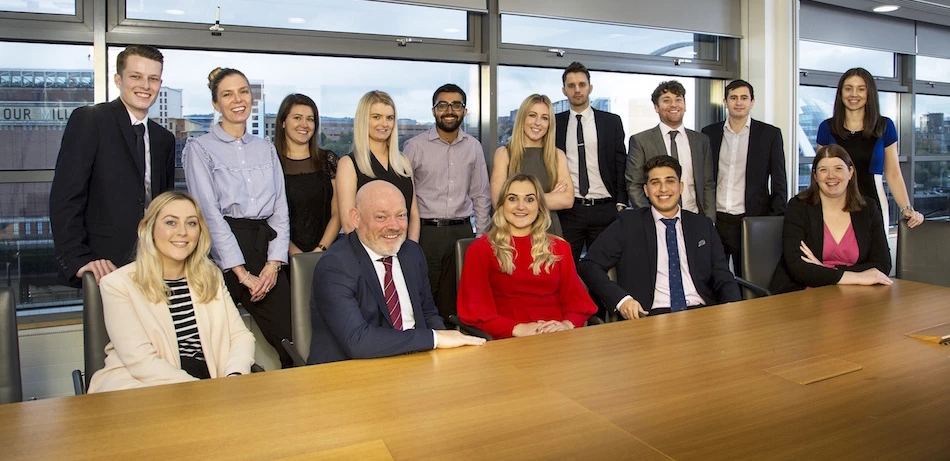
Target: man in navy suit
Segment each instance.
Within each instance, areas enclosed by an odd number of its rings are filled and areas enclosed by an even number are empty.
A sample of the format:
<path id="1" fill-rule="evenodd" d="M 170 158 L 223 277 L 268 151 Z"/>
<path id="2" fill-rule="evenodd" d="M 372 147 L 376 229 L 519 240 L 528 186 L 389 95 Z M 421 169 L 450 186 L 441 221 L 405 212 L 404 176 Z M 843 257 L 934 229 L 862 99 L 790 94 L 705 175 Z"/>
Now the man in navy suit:
<path id="1" fill-rule="evenodd" d="M 785 159 L 782 133 L 778 127 L 752 119 L 749 114 L 755 103 L 753 87 L 746 81 L 736 80 L 726 85 L 724 103 L 728 112 L 728 120 L 707 126 L 701 130 L 710 139 L 715 175 L 717 179 L 716 206 L 716 226 L 728 258 L 732 257 L 735 274 L 741 277 L 741 221 L 744 216 L 769 216 L 784 215 L 787 203 L 787 193 Z"/>
<path id="2" fill-rule="evenodd" d="M 61 283 L 80 287 L 82 273 L 91 271 L 98 279 L 132 260 L 137 238 L 137 226 L 151 198 L 174 188 L 175 162 L 175 138 L 169 131 L 148 119 L 148 110 L 156 100 L 162 83 L 163 56 L 158 49 L 145 45 L 131 45 L 118 55 L 114 81 L 121 93 L 115 101 L 77 109 L 71 115 L 64 132 L 50 193 L 50 220 L 56 258 L 59 265 Z"/>
<path id="3" fill-rule="evenodd" d="M 377 179 L 365 185 L 357 193 L 355 207 L 348 212 L 355 230 L 331 246 L 324 254 L 314 270 L 311 300 L 313 335 L 308 363 L 314 364 L 361 358 L 375 358 L 426 350 L 483 344 L 485 339 L 464 335 L 454 330 L 446 330 L 433 300 L 427 275 L 427 263 L 420 246 L 407 238 L 408 212 L 404 197 L 393 184 Z"/>
<path id="4" fill-rule="evenodd" d="M 589 97 L 593 89 L 588 69 L 580 62 L 572 62 L 562 74 L 563 93 L 570 103 L 570 109 L 555 115 L 556 125 L 555 145 L 566 153 L 568 166 L 574 187 L 574 207 L 558 212 L 564 238 L 570 243 L 575 262 L 579 259 L 586 244 L 588 248 L 604 229 L 616 219 L 618 211 L 627 207 L 627 191 L 624 173 L 627 159 L 623 126 L 619 116 L 592 108 Z"/>
<path id="5" fill-rule="evenodd" d="M 602 233 L 578 265 L 579 274 L 592 293 L 606 305 L 616 309 L 625 320 L 741 300 L 740 293 L 734 277 L 729 270 L 717 232 L 709 219 L 681 208 L 679 203 L 684 184 L 681 180 L 682 169 L 677 160 L 669 156 L 661 155 L 648 159 L 642 170 L 647 183 L 642 187 L 652 206 L 621 212 L 619 218 Z M 616 266 L 617 282 L 609 280 L 607 271 Z"/>

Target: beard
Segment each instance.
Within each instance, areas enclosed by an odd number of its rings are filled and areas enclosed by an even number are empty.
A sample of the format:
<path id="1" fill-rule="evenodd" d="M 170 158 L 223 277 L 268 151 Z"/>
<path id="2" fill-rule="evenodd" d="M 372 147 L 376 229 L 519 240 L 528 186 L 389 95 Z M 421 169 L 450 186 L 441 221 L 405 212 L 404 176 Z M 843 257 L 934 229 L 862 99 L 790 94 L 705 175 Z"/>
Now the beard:
<path id="1" fill-rule="evenodd" d="M 445 132 L 452 132 L 457 130 L 461 125 L 464 118 L 456 116 L 456 121 L 452 124 L 446 124 L 443 120 L 444 116 L 436 118 L 436 126 L 441 130 Z"/>

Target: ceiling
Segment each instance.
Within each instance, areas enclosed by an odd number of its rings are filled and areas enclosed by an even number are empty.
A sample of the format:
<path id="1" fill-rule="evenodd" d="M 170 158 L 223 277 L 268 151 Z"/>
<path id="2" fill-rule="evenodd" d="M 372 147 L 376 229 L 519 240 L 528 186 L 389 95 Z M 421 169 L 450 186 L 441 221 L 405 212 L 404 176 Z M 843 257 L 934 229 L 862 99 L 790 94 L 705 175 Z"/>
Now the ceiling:
<path id="1" fill-rule="evenodd" d="M 814 0 L 821 3 L 868 12 L 872 12 L 873 7 L 884 5 L 895 5 L 900 7 L 897 11 L 889 13 L 883 13 L 883 15 L 896 17 L 950 27 L 950 0 Z"/>

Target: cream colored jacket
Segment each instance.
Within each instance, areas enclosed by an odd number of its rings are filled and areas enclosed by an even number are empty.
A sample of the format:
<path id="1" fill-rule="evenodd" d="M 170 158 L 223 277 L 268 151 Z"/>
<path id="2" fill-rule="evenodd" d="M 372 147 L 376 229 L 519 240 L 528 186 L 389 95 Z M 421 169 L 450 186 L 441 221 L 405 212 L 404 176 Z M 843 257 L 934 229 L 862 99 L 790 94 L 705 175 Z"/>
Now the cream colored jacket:
<path id="1" fill-rule="evenodd" d="M 135 285 L 130 276 L 136 266 L 133 262 L 103 277 L 100 284 L 103 304 L 105 325 L 111 341 L 106 347 L 105 367 L 94 374 L 89 385 L 89 393 L 100 392 L 198 380 L 181 369 L 177 337 L 167 304 L 150 302 Z M 245 325 L 222 281 L 216 298 L 209 303 L 203 304 L 192 301 L 204 357 L 208 364 L 211 379 L 237 372 L 247 375 L 254 360 L 255 339 Z"/>

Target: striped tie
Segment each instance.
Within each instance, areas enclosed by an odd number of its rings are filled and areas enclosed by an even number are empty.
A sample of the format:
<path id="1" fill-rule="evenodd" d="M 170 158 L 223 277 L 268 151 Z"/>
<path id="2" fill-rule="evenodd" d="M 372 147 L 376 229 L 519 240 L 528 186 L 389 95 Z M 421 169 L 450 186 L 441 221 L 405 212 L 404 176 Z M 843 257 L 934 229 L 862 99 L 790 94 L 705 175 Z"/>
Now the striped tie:
<path id="1" fill-rule="evenodd" d="M 403 326 L 399 299 L 392 275 L 392 256 L 388 256 L 380 259 L 385 268 L 384 285 L 384 294 L 393 328 L 397 330 L 403 330 Z"/>

